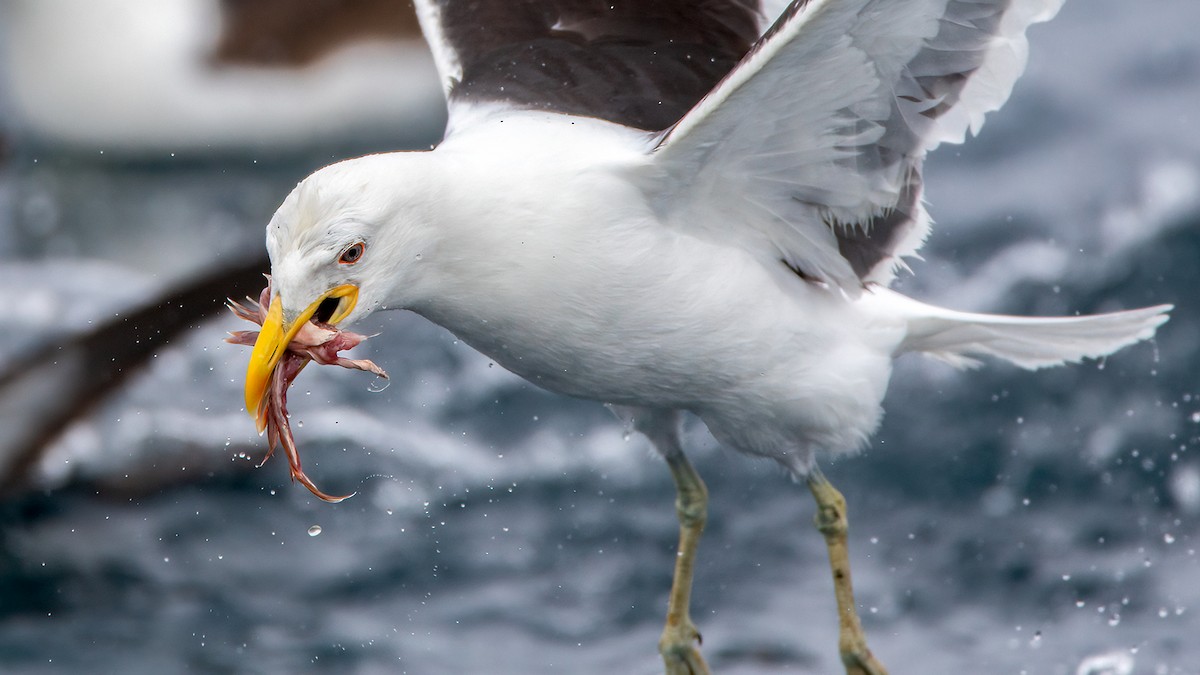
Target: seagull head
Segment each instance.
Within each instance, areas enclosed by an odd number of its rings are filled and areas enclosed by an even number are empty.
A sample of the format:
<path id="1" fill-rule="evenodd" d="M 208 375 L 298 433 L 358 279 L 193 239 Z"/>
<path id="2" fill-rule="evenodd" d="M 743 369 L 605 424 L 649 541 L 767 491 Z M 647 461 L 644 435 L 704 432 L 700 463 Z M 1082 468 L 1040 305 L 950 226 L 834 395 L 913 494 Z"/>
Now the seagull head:
<path id="1" fill-rule="evenodd" d="M 428 197 L 426 172 L 422 170 L 421 153 L 390 153 L 344 161 L 319 170 L 298 184 L 277 210 L 266 228 L 266 243 L 271 262 L 271 296 L 266 316 L 249 361 L 245 390 L 247 411 L 259 418 L 271 376 L 291 342 L 309 322 L 333 330 L 362 319 L 378 309 L 408 306 L 415 278 L 420 277 L 420 263 L 435 243 L 421 213 Z"/>

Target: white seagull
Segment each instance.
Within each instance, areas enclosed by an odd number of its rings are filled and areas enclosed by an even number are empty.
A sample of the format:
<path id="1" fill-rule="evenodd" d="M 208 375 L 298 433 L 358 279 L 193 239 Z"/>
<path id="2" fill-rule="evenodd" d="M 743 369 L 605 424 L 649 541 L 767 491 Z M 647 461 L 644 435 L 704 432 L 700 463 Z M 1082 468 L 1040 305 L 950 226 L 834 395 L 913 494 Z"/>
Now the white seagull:
<path id="1" fill-rule="evenodd" d="M 878 425 L 893 358 L 914 351 L 966 367 L 985 354 L 1031 369 L 1100 357 L 1155 334 L 1169 305 L 1094 316 L 1031 318 L 966 313 L 930 306 L 887 289 L 904 256 L 914 255 L 930 228 L 922 197 L 921 161 L 940 142 L 960 142 L 1005 101 L 1026 60 L 1028 25 L 1052 18 L 1063 0 L 796 0 L 772 24 L 757 0 L 416 0 L 417 11 L 445 87 L 450 117 L 444 140 L 431 151 L 378 154 L 333 164 L 303 180 L 281 205 L 265 230 L 274 281 L 247 375 L 246 408 L 263 423 L 278 400 L 267 389 L 296 375 L 280 361 L 313 321 L 328 334 L 382 309 L 408 309 L 438 323 L 503 366 L 550 391 L 605 402 L 652 442 L 674 475 L 681 539 L 660 651 L 668 673 L 707 673 L 688 608 L 694 555 L 706 513 L 706 489 L 681 451 L 680 413 L 694 413 L 723 445 L 749 455 L 771 458 L 809 486 L 818 503 L 817 524 L 829 547 L 841 628 L 839 647 L 847 673 L 885 673 L 868 648 L 856 615 L 849 574 L 844 500 L 819 472 L 817 461 L 859 450 Z"/>

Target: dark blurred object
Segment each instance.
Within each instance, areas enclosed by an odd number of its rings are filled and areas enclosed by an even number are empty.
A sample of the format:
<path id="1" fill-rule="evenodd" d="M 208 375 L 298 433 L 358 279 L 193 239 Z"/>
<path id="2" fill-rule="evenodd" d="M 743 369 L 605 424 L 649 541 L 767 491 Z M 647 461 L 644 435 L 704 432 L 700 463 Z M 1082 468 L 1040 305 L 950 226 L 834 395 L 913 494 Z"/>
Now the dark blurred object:
<path id="1" fill-rule="evenodd" d="M 256 294 L 270 265 L 264 256 L 216 269 L 156 299 L 81 334 L 48 344 L 36 353 L 12 360 L 0 373 L 0 416 L 23 424 L 6 424 L 0 439 L 0 494 L 14 493 L 27 486 L 28 476 L 55 438 L 121 384 L 173 339 L 224 309 L 224 298 Z"/>
<path id="2" fill-rule="evenodd" d="M 223 26 L 220 40 L 211 58 L 218 64 L 303 66 L 313 62 L 347 43 L 365 39 L 421 39 L 420 30 L 411 4 L 387 0 L 308 0 L 302 3 L 291 0 L 221 0 Z"/>

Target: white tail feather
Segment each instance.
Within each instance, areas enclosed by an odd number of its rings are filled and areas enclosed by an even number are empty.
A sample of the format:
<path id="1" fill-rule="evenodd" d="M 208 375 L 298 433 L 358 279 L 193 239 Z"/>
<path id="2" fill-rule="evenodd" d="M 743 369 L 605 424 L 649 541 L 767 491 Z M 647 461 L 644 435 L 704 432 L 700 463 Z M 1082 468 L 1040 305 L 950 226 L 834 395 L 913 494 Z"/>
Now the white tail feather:
<path id="1" fill-rule="evenodd" d="M 1153 337 L 1157 328 L 1167 321 L 1172 305 L 1162 305 L 1099 315 L 1037 318 L 957 312 L 924 304 L 892 293 L 903 301 L 894 305 L 902 308 L 908 319 L 908 332 L 897 352 L 921 352 L 960 367 L 972 367 L 978 364 L 975 356 L 988 355 L 1000 358 L 1026 369 L 1034 369 L 1105 356 L 1127 345 Z"/>

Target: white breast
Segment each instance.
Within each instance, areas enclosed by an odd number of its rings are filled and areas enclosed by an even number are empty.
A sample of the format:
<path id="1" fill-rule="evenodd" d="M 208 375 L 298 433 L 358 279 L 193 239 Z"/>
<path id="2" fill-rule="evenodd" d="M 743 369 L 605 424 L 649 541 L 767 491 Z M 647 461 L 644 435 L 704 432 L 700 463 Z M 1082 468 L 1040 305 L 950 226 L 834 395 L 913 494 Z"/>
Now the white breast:
<path id="1" fill-rule="evenodd" d="M 747 251 L 691 237 L 658 223 L 638 187 L 627 178 L 642 154 L 614 152 L 608 143 L 598 161 L 585 161 L 586 148 L 570 148 L 570 130 L 552 146 L 525 145 L 518 154 L 496 142 L 491 151 L 457 162 L 453 145 L 446 154 L 458 195 L 445 197 L 439 218 L 448 251 L 429 265 L 439 288 L 437 299 L 413 309 L 442 325 L 502 365 L 551 391 L 625 405 L 690 409 L 703 417 L 722 441 L 743 451 L 776 454 L 819 445 L 848 450 L 875 428 L 894 346 L 903 337 L 899 325 L 865 315 L 838 292 L 806 283 L 783 266 L 766 268 Z"/>

